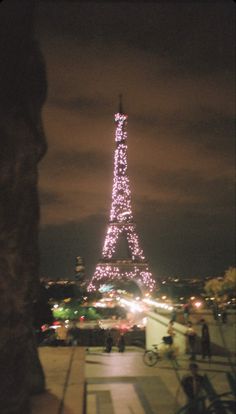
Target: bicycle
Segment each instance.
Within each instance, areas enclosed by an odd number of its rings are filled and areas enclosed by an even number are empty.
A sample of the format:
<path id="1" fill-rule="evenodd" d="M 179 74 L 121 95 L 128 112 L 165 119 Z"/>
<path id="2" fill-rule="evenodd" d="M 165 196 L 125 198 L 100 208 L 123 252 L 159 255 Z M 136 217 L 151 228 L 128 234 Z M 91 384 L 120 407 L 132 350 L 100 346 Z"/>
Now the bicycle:
<path id="1" fill-rule="evenodd" d="M 227 392 L 222 394 L 215 396 L 217 397 L 209 402 L 211 403 L 209 403 L 207 395 L 197 398 L 192 402 L 185 405 L 179 409 L 176 413 L 177 414 L 187 414 L 193 410 L 193 408 L 197 408 L 200 404 L 203 408 L 199 412 L 202 414 L 217 414 L 221 412 L 225 414 L 235 414 L 236 407 L 236 403 L 231 392 Z M 206 403 L 207 407 L 204 407 Z"/>
<path id="2" fill-rule="evenodd" d="M 148 366 L 152 366 L 156 365 L 156 364 L 161 358 L 159 353 L 158 346 L 157 344 L 153 344 L 153 350 L 145 350 L 144 354 L 143 355 L 143 359 L 144 363 Z"/>
<path id="3" fill-rule="evenodd" d="M 171 347 L 171 345 L 169 337 L 163 337 L 163 342 L 162 342 L 158 345 L 159 344 L 154 344 L 152 345 L 153 349 L 149 350 L 145 350 L 143 356 L 143 362 L 148 366 L 152 366 L 156 365 L 158 361 L 164 359 L 164 355 L 169 359 L 175 362 L 177 366 L 178 366 L 175 349 Z M 164 353 L 160 351 L 159 346 L 159 345 L 164 344 L 166 347 Z"/>

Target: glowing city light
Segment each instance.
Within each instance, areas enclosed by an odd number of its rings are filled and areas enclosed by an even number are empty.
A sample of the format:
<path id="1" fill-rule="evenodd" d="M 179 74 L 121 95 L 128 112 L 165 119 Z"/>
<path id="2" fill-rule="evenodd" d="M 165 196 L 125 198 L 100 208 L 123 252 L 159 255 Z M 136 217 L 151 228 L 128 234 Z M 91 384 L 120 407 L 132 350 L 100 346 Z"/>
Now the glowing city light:
<path id="1" fill-rule="evenodd" d="M 144 298 L 143 301 L 143 302 L 156 308 L 167 309 L 165 310 L 171 311 L 173 310 L 173 306 L 166 304 L 167 303 L 158 302 L 148 298 Z"/>
<path id="2" fill-rule="evenodd" d="M 136 312 L 142 312 L 143 310 L 143 308 L 141 304 L 137 303 L 136 302 L 131 300 L 127 300 L 123 298 L 120 299 L 121 304 L 122 304 L 129 308 L 131 312 L 135 313 Z"/>
<path id="3" fill-rule="evenodd" d="M 100 302 L 96 302 L 94 305 L 94 307 L 106 308 L 108 306 L 104 303 Z"/>
<path id="4" fill-rule="evenodd" d="M 202 302 L 198 301 L 194 303 L 194 305 L 197 309 L 201 307 L 202 306 Z"/>

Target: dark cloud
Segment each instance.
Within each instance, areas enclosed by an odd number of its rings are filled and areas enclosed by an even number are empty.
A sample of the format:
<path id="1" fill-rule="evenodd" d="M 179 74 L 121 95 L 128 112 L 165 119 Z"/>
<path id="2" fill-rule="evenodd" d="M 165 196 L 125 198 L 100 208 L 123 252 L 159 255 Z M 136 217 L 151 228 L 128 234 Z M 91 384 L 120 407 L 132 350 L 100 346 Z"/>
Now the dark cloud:
<path id="1" fill-rule="evenodd" d="M 135 198 L 136 209 L 145 213 L 145 207 L 148 207 L 151 202 L 155 211 L 164 214 L 171 212 L 184 210 L 188 213 L 209 216 L 216 216 L 221 215 L 223 220 L 229 215 L 233 220 L 233 214 L 235 203 L 234 185 L 233 181 L 220 177 L 214 180 L 210 179 L 208 180 L 182 170 L 182 173 L 177 174 L 168 172 L 169 173 L 160 172 L 155 176 L 150 179 L 153 189 L 153 195 L 143 197 L 143 199 Z M 157 192 L 155 193 L 155 188 Z"/>
<path id="2" fill-rule="evenodd" d="M 58 205 L 60 201 L 60 197 L 59 195 L 52 191 L 47 191 L 41 190 L 40 193 L 40 199 L 41 205 L 45 206 L 48 205 L 54 205 L 52 206 Z"/>
<path id="3" fill-rule="evenodd" d="M 89 173 L 93 173 L 93 171 L 99 172 L 99 169 L 103 171 L 112 165 L 107 158 L 104 153 L 90 150 L 86 151 L 80 151 L 75 148 L 74 152 L 70 151 L 61 152 L 63 151 L 55 151 L 51 160 L 52 164 L 49 168 L 52 167 L 56 175 L 70 174 L 74 172 L 79 174 L 86 175 Z"/>
<path id="4" fill-rule="evenodd" d="M 199 110 L 189 116 L 187 115 L 183 117 L 179 114 L 172 115 L 171 118 L 167 115 L 159 112 L 155 115 L 146 114 L 141 116 L 135 115 L 132 120 L 134 122 L 145 132 L 145 128 L 153 128 L 157 133 L 171 130 L 172 134 L 166 137 L 170 142 L 174 139 L 181 141 L 189 141 L 194 142 L 197 146 L 201 146 L 207 150 L 215 152 L 220 151 L 222 155 L 225 153 L 227 157 L 231 155 L 232 157 L 231 161 L 234 161 L 235 151 L 235 120 L 233 116 L 210 110 L 206 111 L 197 109 Z M 156 139 L 154 135 L 152 139 Z"/>
<path id="5" fill-rule="evenodd" d="M 230 214 L 216 214 L 213 208 L 206 213 L 205 211 L 192 209 L 174 202 L 168 206 L 165 204 L 161 209 L 159 203 L 146 200 L 144 209 L 136 213 L 137 225 L 142 241 L 144 252 L 148 255 L 153 271 L 156 276 L 166 276 L 170 275 L 185 276 L 191 275 L 199 276 L 203 275 L 205 276 L 220 275 L 219 268 L 223 273 L 229 266 L 229 264 L 233 265 L 235 258 L 235 234 L 234 230 L 235 220 L 234 215 L 231 210 Z"/>
<path id="6" fill-rule="evenodd" d="M 194 120 L 190 120 L 186 119 L 184 126 L 182 122 L 182 129 L 191 134 L 191 139 L 195 139 L 200 142 L 204 141 L 204 137 L 206 137 L 206 141 L 210 136 L 215 142 L 215 147 L 219 147 L 221 151 L 225 145 L 227 150 L 232 150 L 235 142 L 234 138 L 235 130 L 235 122 L 234 117 L 229 115 L 211 111 L 208 110 L 207 112 L 202 111 L 202 112 L 196 115 Z M 229 144 L 231 147 L 227 148 Z M 186 137 L 186 134 L 183 135 Z"/>
<path id="7" fill-rule="evenodd" d="M 149 260 L 151 268 L 156 278 L 173 275 L 186 277 L 190 275 L 195 276 L 210 276 L 219 274 L 219 270 L 224 271 L 234 262 L 235 242 L 234 231 L 232 227 L 233 216 L 226 216 L 222 221 L 222 216 L 199 213 L 175 206 L 164 211 L 153 203 L 146 200 L 143 212 L 136 212 L 137 229 L 140 235 L 141 243 L 145 254 Z M 91 276 L 94 271 L 97 262 L 101 256 L 101 250 L 106 232 L 107 216 L 91 216 L 81 222 L 75 222 L 54 226 L 45 226 L 40 232 L 41 256 L 41 270 L 42 274 L 54 277 L 74 277 L 75 257 L 79 255 L 85 258 L 87 275 Z"/>
<path id="8" fill-rule="evenodd" d="M 189 195 L 191 201 L 191 195 L 193 200 L 199 200 L 199 204 L 201 203 L 203 209 L 207 202 L 213 202 L 214 207 L 217 200 L 221 200 L 220 204 L 224 205 L 226 201 L 231 200 L 231 204 L 230 207 L 233 207 L 233 182 L 225 178 L 219 177 L 215 179 L 207 179 L 207 177 L 201 177 L 195 173 L 183 170 L 178 172 L 166 172 L 160 171 L 153 177 L 150 180 L 154 187 L 161 191 L 168 189 L 169 191 L 173 191 L 179 198 L 184 200 L 184 195 Z"/>
<path id="9" fill-rule="evenodd" d="M 150 260 L 155 276 L 175 274 L 192 275 L 218 274 L 233 263 L 234 213 L 234 169 L 235 125 L 233 119 L 235 115 L 234 2 L 192 2 L 188 3 L 156 2 L 107 2 L 59 2 L 38 2 L 36 8 L 36 30 L 46 62 L 49 87 L 48 99 L 43 112 L 44 124 L 49 146 L 48 153 L 40 165 L 40 179 L 42 228 L 41 234 L 42 272 L 54 277 L 71 275 L 75 255 L 85 255 L 89 274 L 93 269 L 101 253 L 111 200 L 114 142 L 114 113 L 118 107 L 118 94 L 122 92 L 124 97 L 124 107 L 129 116 L 128 131 L 128 152 L 129 172 L 135 216 L 146 255 Z"/>
<path id="10" fill-rule="evenodd" d="M 80 113 L 85 112 L 91 116 L 95 115 L 96 113 L 96 117 L 100 111 L 100 114 L 104 116 L 104 110 L 109 106 L 107 101 L 106 100 L 101 98 L 102 97 L 96 97 L 96 99 L 89 98 L 85 96 L 84 97 L 80 96 L 82 97 L 77 97 L 68 99 L 66 100 L 62 98 L 54 99 L 53 99 L 48 103 L 56 107 L 70 111 L 79 111 Z"/>
<path id="11" fill-rule="evenodd" d="M 224 2 L 194 3 L 152 2 L 142 3 L 122 2 L 109 4 L 90 2 L 86 4 L 78 2 L 59 2 L 56 7 L 53 2 L 42 3 L 38 4 L 38 26 L 50 35 L 52 26 L 55 35 L 62 35 L 74 40 L 78 44 L 95 44 L 97 48 L 107 44 L 113 47 L 118 43 L 122 45 L 124 50 L 128 47 L 134 47 L 144 50 L 151 50 L 164 56 L 171 56 L 174 61 L 175 70 L 186 72 L 188 68 L 194 69 L 199 75 L 199 71 L 210 71 L 214 66 L 216 61 L 219 68 L 231 66 L 234 58 L 234 52 L 231 46 L 234 35 L 234 5 L 232 1 Z"/>
<path id="12" fill-rule="evenodd" d="M 105 234 L 105 226 L 106 220 L 104 216 L 94 215 L 80 222 L 73 222 L 57 225 L 49 225 L 42 228 L 40 233 L 41 257 L 41 274 L 45 275 L 49 275 L 54 278 L 74 277 L 75 271 L 75 259 L 78 255 L 84 257 L 88 276 L 95 270 L 96 260 L 100 257 L 101 253 L 100 247 L 103 242 L 103 238 Z"/>

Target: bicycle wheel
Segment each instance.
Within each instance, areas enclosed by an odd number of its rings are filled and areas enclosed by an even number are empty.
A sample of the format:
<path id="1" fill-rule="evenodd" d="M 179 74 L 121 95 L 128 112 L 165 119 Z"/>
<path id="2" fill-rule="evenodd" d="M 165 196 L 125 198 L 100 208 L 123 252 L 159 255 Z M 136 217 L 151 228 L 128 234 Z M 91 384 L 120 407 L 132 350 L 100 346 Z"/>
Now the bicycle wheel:
<path id="1" fill-rule="evenodd" d="M 157 353 L 156 353 L 151 350 L 147 350 L 147 352 L 146 350 L 143 356 L 143 359 L 144 363 L 148 366 L 153 366 L 157 363 L 158 359 L 158 357 Z"/>

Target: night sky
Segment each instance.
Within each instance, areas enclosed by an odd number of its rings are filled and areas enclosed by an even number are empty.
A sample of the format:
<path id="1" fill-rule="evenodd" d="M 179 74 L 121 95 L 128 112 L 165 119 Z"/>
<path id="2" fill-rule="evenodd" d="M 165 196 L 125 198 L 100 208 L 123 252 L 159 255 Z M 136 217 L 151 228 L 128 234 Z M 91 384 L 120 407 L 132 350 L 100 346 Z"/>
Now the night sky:
<path id="1" fill-rule="evenodd" d="M 112 190 L 114 138 L 114 114 L 118 109 L 118 95 L 122 92 L 124 108 L 129 117 L 128 130 L 128 172 L 131 186 L 134 217 L 144 252 L 156 279 L 168 276 L 190 277 L 197 276 L 201 277 L 221 275 L 230 266 L 234 265 L 235 213 L 234 187 L 235 157 L 235 90 L 234 57 L 235 4 L 231 2 L 160 2 L 156 3 L 144 2 L 103 3 L 83 2 L 39 2 L 35 12 L 35 30 L 45 59 L 48 79 L 48 98 L 43 110 L 43 120 L 49 148 L 40 166 L 39 186 L 41 203 L 41 230 L 40 234 L 41 276 L 67 278 L 74 277 L 75 256 L 84 256 L 88 276 L 92 276 L 96 263 L 100 258 L 109 217 Z"/>

